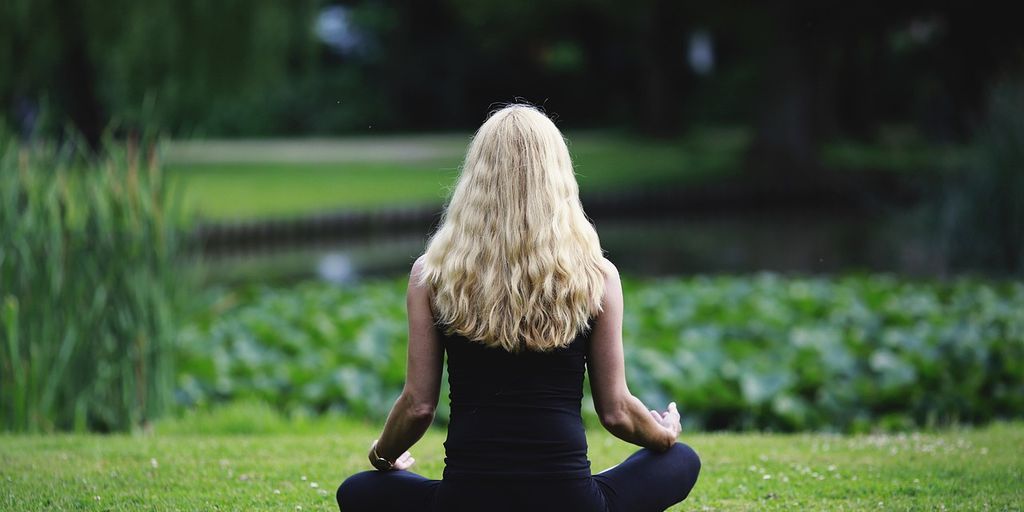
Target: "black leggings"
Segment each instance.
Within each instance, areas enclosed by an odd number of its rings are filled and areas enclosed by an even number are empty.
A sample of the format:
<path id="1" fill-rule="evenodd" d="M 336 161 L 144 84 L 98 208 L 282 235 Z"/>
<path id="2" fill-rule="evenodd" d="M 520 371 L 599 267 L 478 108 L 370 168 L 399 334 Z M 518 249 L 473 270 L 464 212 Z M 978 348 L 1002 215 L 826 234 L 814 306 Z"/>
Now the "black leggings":
<path id="1" fill-rule="evenodd" d="M 662 511 L 686 498 L 695 484 L 701 467 L 699 456 L 687 444 L 677 443 L 669 451 L 660 453 L 647 449 L 638 450 L 621 463 L 605 471 L 583 479 L 511 482 L 497 481 L 431 480 L 410 471 L 364 471 L 347 478 L 337 490 L 337 499 L 341 512 L 396 511 L 433 511 L 437 512 L 488 511 L 630 512 Z"/>

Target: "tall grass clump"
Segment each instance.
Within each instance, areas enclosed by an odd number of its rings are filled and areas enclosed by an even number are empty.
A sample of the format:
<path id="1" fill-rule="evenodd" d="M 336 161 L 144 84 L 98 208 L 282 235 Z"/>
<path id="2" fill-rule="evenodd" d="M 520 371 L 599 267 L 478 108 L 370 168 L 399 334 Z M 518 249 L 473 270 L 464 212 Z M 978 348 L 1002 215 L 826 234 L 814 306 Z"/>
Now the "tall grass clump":
<path id="1" fill-rule="evenodd" d="M 98 153 L 80 149 L 73 139 L 59 144 L 43 142 L 21 143 L 12 135 L 0 133 L 0 376 L 0 416 L 4 430 L 34 432 L 60 430 L 126 430 L 143 424 L 161 412 L 170 401 L 173 384 L 173 343 L 181 298 L 187 293 L 180 273 L 184 222 L 177 196 L 167 187 L 152 151 L 139 151 L 139 143 L 107 143 Z"/>

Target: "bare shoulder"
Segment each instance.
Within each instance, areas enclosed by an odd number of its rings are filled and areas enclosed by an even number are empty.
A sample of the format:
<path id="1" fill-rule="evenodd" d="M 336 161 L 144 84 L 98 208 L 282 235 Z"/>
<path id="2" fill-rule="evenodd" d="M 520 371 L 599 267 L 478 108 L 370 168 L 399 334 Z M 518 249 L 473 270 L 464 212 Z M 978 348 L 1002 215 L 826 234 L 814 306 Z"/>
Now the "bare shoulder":
<path id="1" fill-rule="evenodd" d="M 419 277 L 422 273 L 425 268 L 426 263 L 426 254 L 421 254 L 413 263 L 411 272 L 411 276 L 415 277 Z"/>
<path id="2" fill-rule="evenodd" d="M 606 258 L 602 258 L 601 263 L 602 271 L 604 272 L 606 283 L 617 283 L 620 281 L 620 277 L 619 272 L 616 266 L 610 260 Z"/>
<path id="3" fill-rule="evenodd" d="M 413 264 L 410 272 L 409 289 L 410 294 L 416 292 L 425 291 L 426 288 L 423 283 L 423 277 L 426 265 L 425 259 L 425 255 L 420 255 Z"/>
<path id="4" fill-rule="evenodd" d="M 607 258 L 603 258 L 601 262 L 601 266 L 605 279 L 604 287 L 601 299 L 601 304 L 597 309 L 599 318 L 605 317 L 604 313 L 610 310 L 617 310 L 621 309 L 621 285 L 619 272 L 616 266 Z"/>

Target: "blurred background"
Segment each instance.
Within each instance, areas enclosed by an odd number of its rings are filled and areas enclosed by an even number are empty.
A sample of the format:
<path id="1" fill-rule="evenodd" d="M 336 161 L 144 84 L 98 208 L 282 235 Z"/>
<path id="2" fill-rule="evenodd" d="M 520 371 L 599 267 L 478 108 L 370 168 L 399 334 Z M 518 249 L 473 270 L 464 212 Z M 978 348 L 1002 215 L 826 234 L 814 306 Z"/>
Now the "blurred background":
<path id="1" fill-rule="evenodd" d="M 1024 400 L 1024 35 L 1007 11 L 958 3 L 751 3 L 743 6 L 661 0 L 510 2 L 427 0 L 414 2 L 10 0 L 0 6 L 0 277 L 3 415 L 6 430 L 131 430 L 159 416 L 239 401 L 265 404 L 284 415 L 337 414 L 381 418 L 404 383 L 404 277 L 435 225 L 473 131 L 492 110 L 511 102 L 532 102 L 551 116 L 569 140 L 584 203 L 607 252 L 626 277 L 626 339 L 633 391 L 651 404 L 678 400 L 691 427 L 714 429 L 903 429 L 1022 416 Z"/>

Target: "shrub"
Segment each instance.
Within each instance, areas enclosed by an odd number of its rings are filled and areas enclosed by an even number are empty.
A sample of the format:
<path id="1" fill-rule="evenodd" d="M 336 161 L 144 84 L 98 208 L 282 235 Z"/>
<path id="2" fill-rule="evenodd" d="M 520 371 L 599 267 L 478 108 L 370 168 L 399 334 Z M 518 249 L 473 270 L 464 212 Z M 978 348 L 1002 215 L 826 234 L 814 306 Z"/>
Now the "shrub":
<path id="1" fill-rule="evenodd" d="M 188 405 L 240 399 L 269 403 L 288 413 L 329 411 L 375 417 L 386 414 L 404 383 L 406 326 L 405 318 L 404 281 L 384 281 L 369 285 L 345 288 L 310 282 L 282 289 L 256 286 L 235 290 L 215 289 L 206 294 L 207 309 L 182 331 L 178 391 L 180 400 Z"/>
<path id="2" fill-rule="evenodd" d="M 168 404 L 173 383 L 172 346 L 178 316 L 177 298 L 188 291 L 179 271 L 182 223 L 173 194 L 165 187 L 155 160 L 139 153 L 134 145 L 108 145 L 101 155 L 76 151 L 73 143 L 23 145 L 11 137 L 0 137 L 0 340 L 0 401 L 3 426 L 5 430 L 44 431 L 59 429 L 124 430 L 152 418 Z"/>

